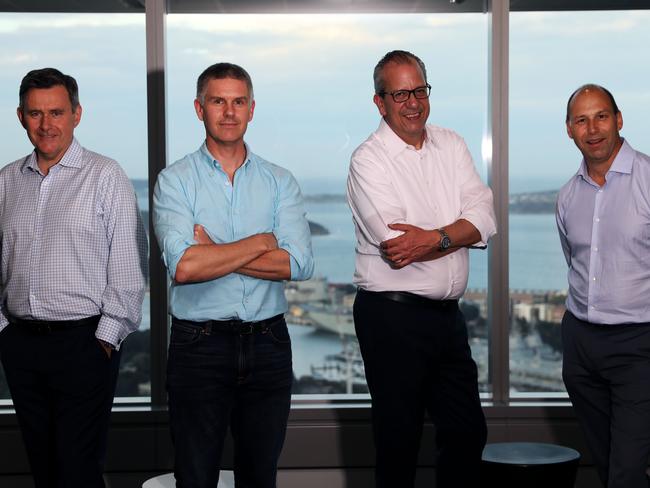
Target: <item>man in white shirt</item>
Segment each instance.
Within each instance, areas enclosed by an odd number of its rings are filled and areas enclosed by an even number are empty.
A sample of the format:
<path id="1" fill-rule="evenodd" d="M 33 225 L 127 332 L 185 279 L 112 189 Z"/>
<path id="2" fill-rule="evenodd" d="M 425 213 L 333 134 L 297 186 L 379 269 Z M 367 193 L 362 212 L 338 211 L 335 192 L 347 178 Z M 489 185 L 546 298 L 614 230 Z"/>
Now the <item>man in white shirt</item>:
<path id="1" fill-rule="evenodd" d="M 391 51 L 381 59 L 374 70 L 375 102 L 382 117 L 379 127 L 352 155 L 348 181 L 348 196 L 356 231 L 356 266 L 354 281 L 358 288 L 354 309 L 354 319 L 372 401 L 372 418 L 376 449 L 376 487 L 413 486 L 425 410 L 436 426 L 438 449 L 437 488 L 478 486 L 477 473 L 487 431 L 478 393 L 477 371 L 467 340 L 467 328 L 457 303 L 466 288 L 468 276 L 468 246 L 484 247 L 496 230 L 491 190 L 479 178 L 464 140 L 451 130 L 426 124 L 430 108 L 425 66 L 417 56 L 405 51 Z"/>

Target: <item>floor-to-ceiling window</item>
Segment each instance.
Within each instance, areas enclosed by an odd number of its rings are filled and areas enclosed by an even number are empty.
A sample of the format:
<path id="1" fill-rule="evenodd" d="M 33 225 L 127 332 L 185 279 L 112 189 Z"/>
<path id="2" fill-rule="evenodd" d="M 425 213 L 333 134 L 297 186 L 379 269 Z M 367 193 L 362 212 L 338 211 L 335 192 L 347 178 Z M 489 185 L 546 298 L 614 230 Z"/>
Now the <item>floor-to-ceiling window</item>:
<path id="1" fill-rule="evenodd" d="M 487 26 L 484 14 L 419 14 L 318 14 L 201 15 L 169 14 L 167 19 L 169 163 L 198 148 L 206 134 L 192 107 L 198 75 L 208 66 L 222 60 L 242 65 L 252 75 L 256 102 L 255 116 L 245 137 L 254 152 L 291 170 L 301 184 L 312 229 L 315 270 L 314 278 L 308 282 L 288 284 L 286 294 L 291 307 L 287 315 L 293 346 L 294 394 L 345 395 L 368 392 L 352 319 L 354 255 L 354 229 L 345 196 L 345 184 L 351 152 L 378 127 L 380 117 L 372 99 L 374 92 L 372 75 L 375 64 L 389 50 L 404 49 L 419 55 L 427 66 L 428 80 L 432 86 L 430 123 L 452 128 L 465 138 L 481 175 L 487 177 L 481 154 L 481 143 L 485 128 L 487 101 Z M 487 252 L 472 251 L 469 290 L 461 303 L 469 322 L 472 350 L 479 367 L 482 391 L 488 391 L 487 318 Z"/>
<path id="2" fill-rule="evenodd" d="M 54 67 L 74 77 L 78 81 L 80 100 L 83 109 L 81 122 L 75 131 L 75 136 L 82 146 L 115 159 L 120 163 L 133 183 L 137 195 L 142 217 L 148 230 L 148 178 L 146 111 L 145 20 L 143 14 L 0 13 L 0 132 L 2 136 L 2 166 L 29 154 L 33 149 L 16 116 L 19 86 L 22 78 L 29 70 L 46 67 Z M 143 306 L 142 327 L 125 341 L 116 396 L 121 397 L 148 397 L 150 393 L 149 356 L 150 299 L 148 291 Z M 0 378 L 0 398 L 7 399 L 9 394 L 3 374 Z"/>
<path id="3" fill-rule="evenodd" d="M 567 100 L 572 92 L 584 83 L 602 84 L 614 94 L 624 119 L 623 135 L 638 151 L 650 152 L 646 115 L 650 109 L 650 89 L 646 80 L 650 75 L 650 59 L 646 47 L 650 42 L 650 11 L 614 11 L 572 12 L 514 12 L 510 14 L 510 207 L 509 243 L 510 249 L 510 383 L 513 397 L 531 397 L 544 393 L 565 391 L 561 376 L 562 357 L 560 325 L 567 293 L 567 266 L 560 247 L 554 215 L 558 189 L 578 170 L 582 156 L 567 135 L 565 121 Z"/>

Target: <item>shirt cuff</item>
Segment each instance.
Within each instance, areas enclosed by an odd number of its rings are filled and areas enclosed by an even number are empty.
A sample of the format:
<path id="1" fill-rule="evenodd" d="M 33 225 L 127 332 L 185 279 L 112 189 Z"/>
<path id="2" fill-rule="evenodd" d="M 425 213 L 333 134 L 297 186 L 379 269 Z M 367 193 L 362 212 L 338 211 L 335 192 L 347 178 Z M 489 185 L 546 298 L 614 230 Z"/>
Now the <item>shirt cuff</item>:
<path id="1" fill-rule="evenodd" d="M 488 242 L 490 238 L 496 234 L 496 230 L 495 226 L 479 215 L 471 214 L 464 214 L 459 217 L 465 220 L 472 224 L 479 232 L 481 237 L 481 241 L 473 244 L 472 247 L 482 248 L 487 247 Z"/>
<path id="2" fill-rule="evenodd" d="M 105 315 L 102 315 L 95 334 L 96 338 L 104 341 L 114 346 L 116 350 L 119 350 L 122 342 L 127 334 L 124 333 L 125 327 L 120 322 Z"/>

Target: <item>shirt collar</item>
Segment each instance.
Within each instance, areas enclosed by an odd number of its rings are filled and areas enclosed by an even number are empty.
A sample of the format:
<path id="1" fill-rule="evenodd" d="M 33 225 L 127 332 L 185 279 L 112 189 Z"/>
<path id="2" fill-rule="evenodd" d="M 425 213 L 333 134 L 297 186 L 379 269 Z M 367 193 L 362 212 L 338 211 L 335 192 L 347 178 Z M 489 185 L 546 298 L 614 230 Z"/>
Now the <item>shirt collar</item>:
<path id="1" fill-rule="evenodd" d="M 65 166 L 75 168 L 79 168 L 83 167 L 85 163 L 82 156 L 83 154 L 83 149 L 76 139 L 77 138 L 73 138 L 72 142 L 57 165 Z M 40 174 L 40 170 L 38 166 L 38 158 L 35 148 L 27 158 L 22 169 L 23 173 L 28 169 L 29 169 Z"/>
<path id="2" fill-rule="evenodd" d="M 379 138 L 383 143 L 391 157 L 399 155 L 400 153 L 408 148 L 411 148 L 415 147 L 407 143 L 398 136 L 383 118 L 382 118 L 376 133 Z M 424 150 L 430 144 L 434 144 L 428 126 L 425 126 L 425 139 L 421 150 Z"/>
<path id="3" fill-rule="evenodd" d="M 207 144 L 205 140 L 200 149 L 200 151 L 203 156 L 204 160 L 212 166 L 220 171 L 224 171 L 223 170 L 218 160 L 216 160 L 207 148 Z M 254 158 L 254 155 L 250 149 L 250 146 L 244 141 L 246 152 L 246 156 L 245 160 L 240 169 L 248 165 L 250 161 Z"/>
<path id="4" fill-rule="evenodd" d="M 635 152 L 623 137 L 623 143 L 612 164 L 607 173 L 614 172 L 624 174 L 631 174 L 635 153 Z M 592 181 L 588 175 L 586 163 L 583 157 L 577 175 L 588 181 Z"/>

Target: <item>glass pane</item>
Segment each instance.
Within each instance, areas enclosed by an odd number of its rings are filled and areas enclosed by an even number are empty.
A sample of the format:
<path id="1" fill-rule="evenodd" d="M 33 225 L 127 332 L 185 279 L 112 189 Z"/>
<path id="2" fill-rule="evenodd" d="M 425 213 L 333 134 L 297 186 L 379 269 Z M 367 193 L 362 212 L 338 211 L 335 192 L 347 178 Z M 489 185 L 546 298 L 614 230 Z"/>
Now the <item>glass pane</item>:
<path id="1" fill-rule="evenodd" d="M 354 230 L 344 193 L 350 154 L 379 125 L 379 115 L 372 101 L 374 65 L 387 51 L 404 48 L 420 56 L 427 66 L 432 89 L 430 123 L 455 129 L 465 138 L 483 177 L 486 173 L 481 157 L 481 144 L 486 116 L 487 73 L 487 27 L 483 14 L 391 15 L 196 15 L 171 14 L 167 19 L 168 34 L 169 162 L 197 149 L 204 139 L 204 129 L 195 116 L 193 104 L 197 76 L 208 66 L 219 61 L 235 62 L 250 71 L 255 89 L 256 110 L 246 138 L 255 153 L 290 170 L 297 178 L 305 195 L 309 221 L 319 225 L 312 237 L 316 264 L 315 277 L 308 282 L 289 284 L 287 293 L 294 359 L 294 394 L 347 394 L 368 392 L 350 313 L 356 289 L 351 285 L 354 266 Z M 486 308 L 487 254 L 479 251 L 472 255 L 469 291 L 462 305 L 469 318 L 472 348 L 480 369 L 481 388 L 487 392 L 487 312 Z"/>
<path id="2" fill-rule="evenodd" d="M 3 135 L 3 165 L 29 154 L 33 149 L 15 114 L 18 103 L 18 90 L 22 78 L 29 70 L 44 67 L 54 67 L 74 77 L 78 82 L 83 115 L 75 135 L 82 146 L 117 160 L 134 184 L 143 218 L 148 221 L 148 185 L 146 109 L 145 19 L 143 14 L 10 14 L 2 13 L 0 17 L 0 58 L 2 66 L 0 74 L 0 130 Z M 125 341 L 116 396 L 148 397 L 150 392 L 149 341 L 149 293 L 147 293 L 143 309 L 143 321 L 140 329 Z M 0 381 L 0 398 L 8 398 L 3 375 Z"/>
<path id="3" fill-rule="evenodd" d="M 512 394 L 522 396 L 535 392 L 565 392 L 561 376 L 561 348 L 560 325 L 567 293 L 567 266 L 560 247 L 554 216 L 557 191 L 578 169 L 582 156 L 565 132 L 566 100 L 574 90 L 585 83 L 598 83 L 612 91 L 624 117 L 625 125 L 622 133 L 636 149 L 646 153 L 650 152 L 645 115 L 650 109 L 650 90 L 646 82 L 650 69 L 647 56 L 638 47 L 650 44 L 650 13 L 642 11 L 615 12 L 512 13 L 510 19 L 510 192 L 510 278 L 511 318 L 510 341 L 510 378 Z"/>

